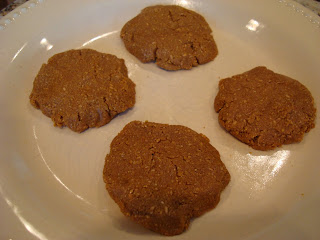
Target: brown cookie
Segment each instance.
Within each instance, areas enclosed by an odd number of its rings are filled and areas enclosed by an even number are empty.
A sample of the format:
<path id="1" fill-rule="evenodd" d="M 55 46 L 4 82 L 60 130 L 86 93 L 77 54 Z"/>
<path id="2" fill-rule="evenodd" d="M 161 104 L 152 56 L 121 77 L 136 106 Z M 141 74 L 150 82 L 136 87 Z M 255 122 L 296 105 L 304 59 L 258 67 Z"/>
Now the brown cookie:
<path id="1" fill-rule="evenodd" d="M 286 76 L 275 73 L 265 67 L 257 67 L 249 71 L 229 78 L 223 79 L 219 82 L 219 91 L 215 99 L 214 105 L 215 111 L 219 113 L 219 123 L 224 128 L 232 135 L 241 141 L 258 150 L 270 150 L 285 144 L 299 142 L 303 139 L 304 133 L 310 131 L 315 125 L 316 110 L 314 106 L 314 101 L 312 96 L 308 89 L 298 81 Z"/>
<path id="2" fill-rule="evenodd" d="M 212 30 L 206 21 L 202 16 L 195 12 L 176 5 L 158 5 L 144 8 L 140 14 L 125 24 L 121 32 L 121 36 L 128 51 L 144 63 L 155 61 L 158 66 L 164 69 L 169 70 L 190 69 L 200 64 L 203 64 L 213 60 L 217 56 L 218 52 L 216 44 L 211 34 Z"/>
<path id="3" fill-rule="evenodd" d="M 33 106 L 41 110 L 43 114 L 51 118 L 55 126 L 61 127 L 66 126 L 76 132 L 81 132 L 90 127 L 100 127 L 106 124 L 119 113 L 123 112 L 129 108 L 133 107 L 135 103 L 135 84 L 128 78 L 127 69 L 122 58 L 120 59 L 113 55 L 101 53 L 94 50 L 85 49 L 79 50 L 71 50 L 57 54 L 50 58 L 47 64 L 43 64 L 33 83 L 33 89 L 30 97 L 30 101 Z"/>
<path id="4" fill-rule="evenodd" d="M 210 144 L 208 138 L 184 126 L 133 121 L 125 126 L 123 130 L 112 140 L 110 152 L 106 157 L 103 175 L 106 187 L 110 195 L 119 206 L 122 212 L 134 221 L 155 232 L 167 235 L 178 235 L 187 229 L 191 218 L 199 216 L 215 207 L 220 199 L 220 194 L 230 181 L 230 175 L 220 158 L 219 152 Z"/>

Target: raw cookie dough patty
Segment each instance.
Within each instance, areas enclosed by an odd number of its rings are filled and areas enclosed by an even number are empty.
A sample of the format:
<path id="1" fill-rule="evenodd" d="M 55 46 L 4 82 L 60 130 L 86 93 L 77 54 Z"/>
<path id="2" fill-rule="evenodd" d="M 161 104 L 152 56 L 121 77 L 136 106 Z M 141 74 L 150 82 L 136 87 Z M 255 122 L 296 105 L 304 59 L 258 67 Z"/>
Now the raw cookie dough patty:
<path id="1" fill-rule="evenodd" d="M 134 106 L 135 102 L 135 84 L 128 78 L 127 69 L 122 58 L 120 59 L 113 55 L 101 53 L 94 50 L 85 49 L 79 50 L 71 50 L 57 54 L 50 58 L 47 64 L 43 64 L 33 83 L 33 89 L 30 97 L 30 101 L 33 106 L 41 110 L 43 114 L 51 118 L 55 125 L 60 127 L 65 126 L 76 132 L 81 132 L 90 127 L 99 127 L 104 125 L 111 121 L 116 115 Z"/>
<path id="2" fill-rule="evenodd" d="M 286 76 L 275 73 L 265 67 L 257 67 L 249 71 L 229 78 L 223 79 L 219 82 L 219 91 L 215 99 L 214 105 L 215 111 L 219 113 L 219 121 L 220 125 L 236 138 L 255 149 L 262 150 L 266 150 L 273 149 L 282 145 L 302 141 L 304 133 L 310 131 L 315 125 L 315 119 L 316 111 L 313 98 L 307 88 L 298 81 Z"/>
<path id="3" fill-rule="evenodd" d="M 230 180 L 230 175 L 220 158 L 218 151 L 209 143 L 209 139 L 203 135 L 183 126 L 134 121 L 125 126 L 112 142 L 110 152 L 106 157 L 103 174 L 107 189 L 110 195 L 119 206 L 122 212 L 136 222 L 153 231 L 166 235 L 174 235 L 182 233 L 188 226 L 191 218 L 196 217 L 213 208 L 218 204 L 221 191 L 226 187 Z"/>
<path id="4" fill-rule="evenodd" d="M 125 24 L 121 32 L 121 36 L 128 51 L 144 63 L 155 61 L 158 66 L 167 70 L 191 69 L 192 67 L 212 61 L 216 57 L 218 53 L 217 47 L 211 33 L 212 32 L 208 24 L 202 16 L 195 12 L 179 6 L 171 5 L 157 5 L 143 9 L 140 14 Z"/>

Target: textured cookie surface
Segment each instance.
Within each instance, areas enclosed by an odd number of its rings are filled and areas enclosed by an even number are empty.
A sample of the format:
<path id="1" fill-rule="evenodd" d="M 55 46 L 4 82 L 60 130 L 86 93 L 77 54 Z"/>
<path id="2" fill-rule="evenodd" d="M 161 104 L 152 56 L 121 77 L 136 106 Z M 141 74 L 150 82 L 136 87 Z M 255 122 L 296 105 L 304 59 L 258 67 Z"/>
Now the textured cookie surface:
<path id="1" fill-rule="evenodd" d="M 99 127 L 106 124 L 119 113 L 123 112 L 135 104 L 135 84 L 128 78 L 127 69 L 122 58 L 120 59 L 113 55 L 101 53 L 94 50 L 85 49 L 79 50 L 71 50 L 57 54 L 50 58 L 47 64 L 43 64 L 33 83 L 33 89 L 30 97 L 30 101 L 33 106 L 41 110 L 43 114 L 51 118 L 55 126 L 61 127 L 66 126 L 76 132 L 81 132 L 90 127 Z"/>
<path id="2" fill-rule="evenodd" d="M 125 24 L 121 32 L 121 36 L 128 51 L 144 63 L 155 61 L 158 66 L 164 69 L 169 70 L 190 69 L 195 66 L 206 63 L 213 60 L 217 56 L 218 52 L 216 44 L 211 33 L 212 31 L 204 18 L 197 13 L 179 6 L 171 5 L 158 5 L 144 8 L 140 14 Z"/>
<path id="3" fill-rule="evenodd" d="M 197 217 L 216 206 L 220 199 L 220 194 L 230 181 L 230 176 L 217 151 L 209 142 L 208 138 L 186 127 L 178 125 L 170 125 L 147 122 L 134 121 L 126 125 L 111 143 L 111 149 L 106 158 L 103 174 L 107 189 L 110 195 L 119 206 L 122 212 L 136 222 L 153 231 L 166 235 L 174 235 L 182 233 L 188 226 L 191 218 Z"/>
<path id="4" fill-rule="evenodd" d="M 257 67 L 249 71 L 229 78 L 223 79 L 219 82 L 219 91 L 215 99 L 214 105 L 215 111 L 219 113 L 219 121 L 220 125 L 236 138 L 255 149 L 262 150 L 266 150 L 273 149 L 282 145 L 301 141 L 305 133 L 309 131 L 315 126 L 315 121 L 316 111 L 313 98 L 308 89 L 298 81 L 286 76 L 274 72 L 264 67 Z"/>

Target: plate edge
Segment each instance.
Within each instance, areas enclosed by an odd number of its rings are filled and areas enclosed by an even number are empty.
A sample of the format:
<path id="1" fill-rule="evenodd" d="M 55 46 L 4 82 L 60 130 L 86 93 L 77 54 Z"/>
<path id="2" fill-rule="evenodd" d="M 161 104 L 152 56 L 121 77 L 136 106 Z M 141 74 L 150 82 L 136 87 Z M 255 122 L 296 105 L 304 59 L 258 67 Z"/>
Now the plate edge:
<path id="1" fill-rule="evenodd" d="M 0 21 L 0 32 L 4 30 L 10 25 L 18 18 L 22 17 L 23 15 L 24 14 L 30 11 L 35 8 L 40 4 L 44 2 L 46 0 L 31 0 L 27 2 L 26 2 L 14 9 L 9 13 L 1 18 Z"/>

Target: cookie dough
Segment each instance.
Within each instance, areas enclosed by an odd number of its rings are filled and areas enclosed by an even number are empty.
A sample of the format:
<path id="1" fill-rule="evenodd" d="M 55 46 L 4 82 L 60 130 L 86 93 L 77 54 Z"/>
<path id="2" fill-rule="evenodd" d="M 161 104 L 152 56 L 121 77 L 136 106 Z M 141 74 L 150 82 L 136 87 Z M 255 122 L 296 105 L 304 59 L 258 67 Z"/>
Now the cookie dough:
<path id="1" fill-rule="evenodd" d="M 78 50 L 71 50 L 57 54 L 50 58 L 47 64 L 43 64 L 33 83 L 33 89 L 30 96 L 30 102 L 36 108 L 41 110 L 43 114 L 51 118 L 55 126 L 61 127 L 66 126 L 76 132 L 81 132 L 89 128 L 96 127 L 100 127 L 108 123 L 118 114 L 134 106 L 135 102 L 135 84 L 128 77 L 127 69 L 122 58 L 120 59 L 113 55 L 101 53 L 90 49 L 82 49 Z"/>
<path id="2" fill-rule="evenodd" d="M 258 150 L 270 150 L 285 144 L 299 142 L 303 139 L 304 133 L 309 132 L 315 125 L 316 110 L 314 104 L 314 100 L 308 89 L 298 81 L 286 76 L 279 74 L 260 66 L 242 74 L 236 75 L 230 78 L 222 79 L 219 83 L 219 91 L 214 102 L 214 110 L 219 113 L 219 123 L 224 128 L 232 135 L 241 141 Z"/>
<path id="3" fill-rule="evenodd" d="M 217 56 L 218 52 L 216 44 L 211 34 L 212 30 L 204 18 L 199 14 L 195 12 L 176 5 L 158 5 L 148 7 L 142 10 L 141 13 L 125 24 L 121 31 L 121 36 L 128 51 L 144 63 L 155 61 L 158 66 L 167 70 L 192 69 L 191 68 L 211 61 Z"/>
<path id="4" fill-rule="evenodd" d="M 134 221 L 155 232 L 166 235 L 178 235 L 187 229 L 191 218 L 197 217 L 212 209 L 218 204 L 222 190 L 227 186 L 230 180 L 230 175 L 220 158 L 219 152 L 210 144 L 208 138 L 184 126 L 134 121 L 125 126 L 123 130 L 112 140 L 110 152 L 106 157 L 103 175 L 106 187 L 110 195 L 119 206 L 122 212 Z"/>

